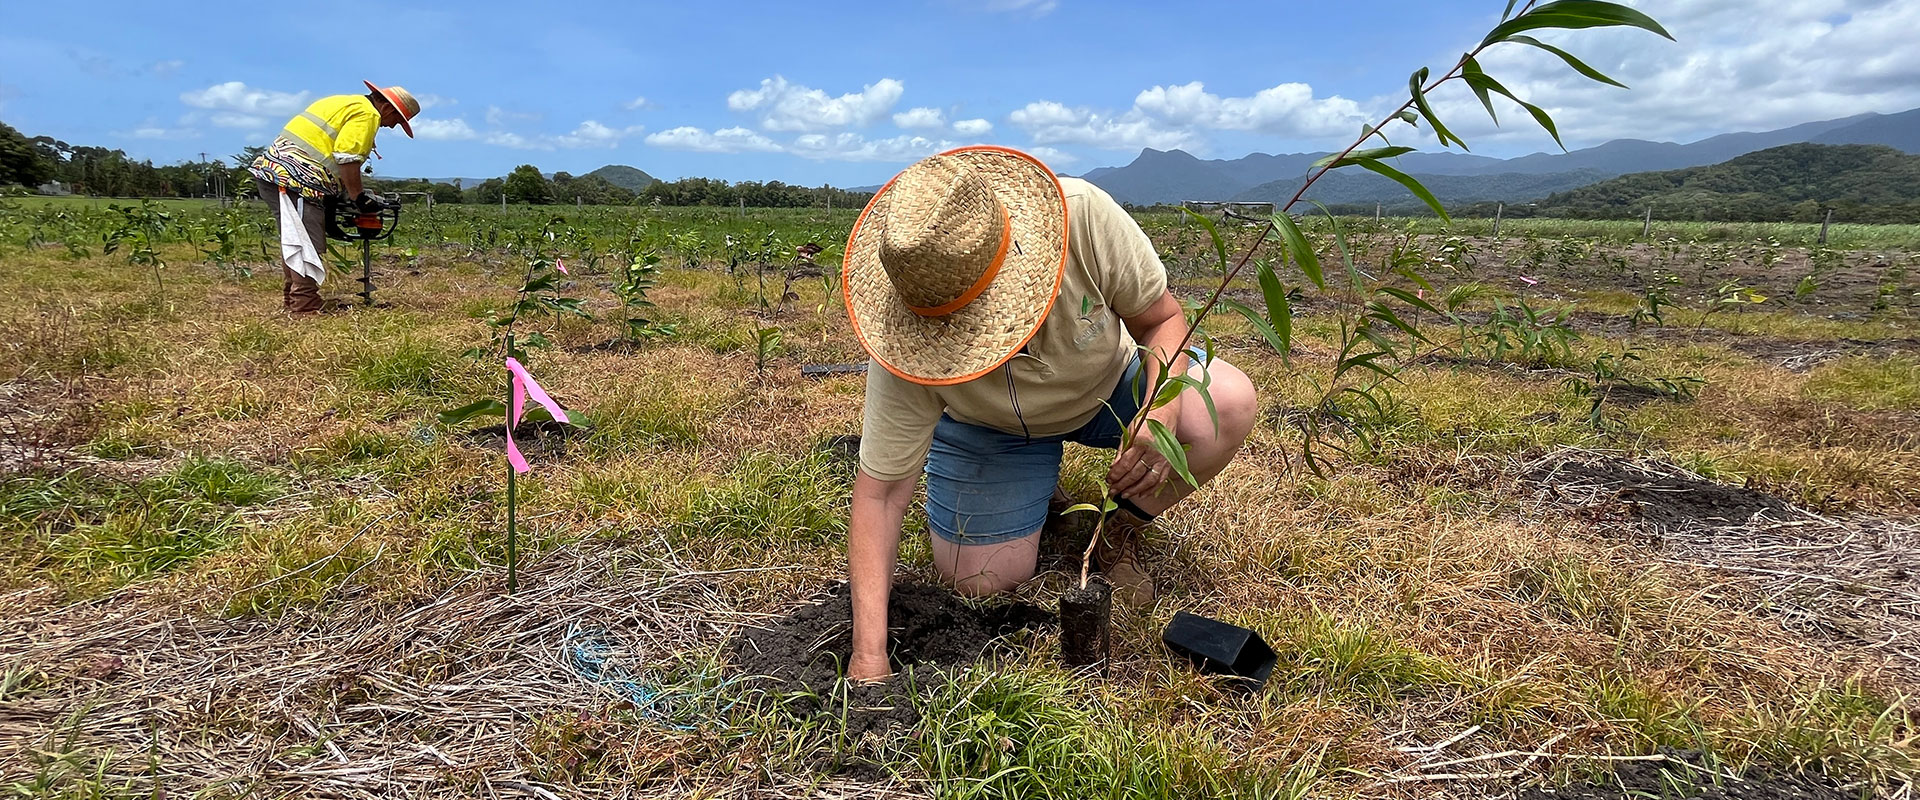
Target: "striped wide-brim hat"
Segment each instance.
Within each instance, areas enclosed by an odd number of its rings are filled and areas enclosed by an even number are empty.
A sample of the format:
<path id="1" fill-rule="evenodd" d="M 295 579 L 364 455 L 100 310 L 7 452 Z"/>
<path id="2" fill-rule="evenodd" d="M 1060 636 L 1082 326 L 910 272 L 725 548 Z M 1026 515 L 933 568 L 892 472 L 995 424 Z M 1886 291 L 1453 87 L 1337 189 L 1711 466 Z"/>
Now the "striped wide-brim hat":
<path id="1" fill-rule="evenodd" d="M 984 375 L 1012 358 L 1036 333 L 1054 303 L 1067 251 L 1067 214 L 1063 191 L 1050 169 L 1030 155 L 1004 147 L 974 146 L 944 152 L 911 165 L 877 192 L 855 224 L 845 251 L 843 289 L 855 334 L 874 361 L 902 379 L 926 385 L 953 385 Z"/>
<path id="2" fill-rule="evenodd" d="M 401 115 L 400 125 L 404 133 L 410 138 L 415 137 L 409 121 L 418 115 L 421 109 L 419 102 L 409 91 L 400 86 L 380 87 L 369 81 L 362 80 L 369 90 L 377 93 L 387 100 Z"/>

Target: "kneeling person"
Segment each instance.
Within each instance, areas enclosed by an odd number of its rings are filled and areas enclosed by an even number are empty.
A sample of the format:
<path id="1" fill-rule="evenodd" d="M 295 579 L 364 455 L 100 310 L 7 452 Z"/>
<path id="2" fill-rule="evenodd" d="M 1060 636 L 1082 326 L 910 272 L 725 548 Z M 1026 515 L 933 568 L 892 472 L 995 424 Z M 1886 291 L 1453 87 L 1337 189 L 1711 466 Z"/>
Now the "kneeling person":
<path id="1" fill-rule="evenodd" d="M 855 332 L 870 355 L 859 468 L 854 486 L 848 555 L 853 608 L 853 654 L 848 677 L 869 680 L 890 673 L 886 652 L 887 605 L 904 515 L 924 469 L 934 562 L 941 576 L 966 595 L 1009 591 L 1035 574 L 1039 534 L 1055 495 L 1065 441 L 1116 449 L 1159 365 L 1185 337 L 1185 318 L 1150 239 L 1108 194 L 1086 181 L 1056 177 L 1039 160 L 1010 149 L 981 146 L 955 150 L 915 163 L 878 192 L 854 228 L 846 250 L 845 295 Z M 1155 586 L 1138 559 L 1141 528 L 1192 491 L 1143 435 L 1114 461 L 1107 477 L 1122 506 L 1109 521 L 1098 560 L 1124 602 L 1150 603 Z M 1189 472 L 1202 484 L 1220 472 L 1242 445 L 1253 424 L 1256 396 L 1245 374 L 1216 358 L 1206 367 L 1219 425 L 1191 392 L 1150 413 L 1188 446 Z M 1198 374 L 1202 367 L 1190 352 L 1173 359 L 1173 368 Z M 1161 355 L 1159 360 L 1141 358 L 1136 342 Z"/>

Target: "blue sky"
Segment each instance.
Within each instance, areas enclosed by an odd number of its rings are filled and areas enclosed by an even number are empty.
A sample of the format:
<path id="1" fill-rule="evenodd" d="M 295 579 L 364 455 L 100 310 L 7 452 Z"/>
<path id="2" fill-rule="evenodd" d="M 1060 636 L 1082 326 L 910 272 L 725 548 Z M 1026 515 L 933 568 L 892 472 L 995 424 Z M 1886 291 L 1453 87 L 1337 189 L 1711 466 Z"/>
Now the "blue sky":
<path id="1" fill-rule="evenodd" d="M 1074 0 L 902 0 L 890 3 L 699 2 L 369 3 L 349 21 L 310 17 L 350 13 L 335 5 L 208 2 L 40 3 L 0 0 L 9 23 L 0 35 L 0 119 L 28 134 L 114 147 L 161 164 L 267 142 L 289 115 L 320 95 L 359 91 L 361 78 L 406 86 L 426 101 L 416 140 L 383 131 L 376 169 L 385 176 L 494 176 L 522 163 L 581 173 L 608 163 L 630 164 L 667 179 L 696 176 L 850 186 L 879 183 L 915 158 L 955 145 L 988 142 L 1029 149 L 1066 174 L 1130 162 L 1142 147 L 1179 148 L 1212 158 L 1335 149 L 1403 98 L 1408 74 L 1418 66 L 1446 67 L 1494 23 L 1504 1 L 1227 4 Z M 1760 130 L 1869 111 L 1894 112 L 1920 106 L 1919 3 L 1890 0 L 1641 0 L 1635 4 L 1667 25 L 1678 43 L 1635 31 L 1568 32 L 1545 35 L 1634 87 L 1631 92 L 1582 82 L 1550 56 L 1517 47 L 1482 58 L 1490 73 L 1554 114 L 1571 149 L 1623 137 L 1685 141 L 1734 130 Z M 1464 91 L 1436 97 L 1443 118 L 1480 153 L 1505 157 L 1554 148 L 1511 107 L 1497 129 Z M 1401 141 L 1434 149 L 1421 133 L 1407 133 Z"/>

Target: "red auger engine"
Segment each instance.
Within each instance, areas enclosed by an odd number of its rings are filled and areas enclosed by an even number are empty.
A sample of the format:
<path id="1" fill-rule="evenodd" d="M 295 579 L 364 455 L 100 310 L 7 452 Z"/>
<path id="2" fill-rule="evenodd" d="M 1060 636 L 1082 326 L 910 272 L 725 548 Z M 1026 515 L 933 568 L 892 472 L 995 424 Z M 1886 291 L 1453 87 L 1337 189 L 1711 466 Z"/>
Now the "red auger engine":
<path id="1" fill-rule="evenodd" d="M 371 305 L 374 287 L 371 277 L 371 243 L 392 236 L 397 226 L 401 208 L 397 200 L 389 200 L 379 209 L 362 210 L 353 203 L 331 196 L 327 201 L 326 234 L 329 239 L 351 242 L 359 241 L 362 248 L 363 273 L 360 279 L 363 289 L 356 293 L 362 297 L 365 305 Z"/>

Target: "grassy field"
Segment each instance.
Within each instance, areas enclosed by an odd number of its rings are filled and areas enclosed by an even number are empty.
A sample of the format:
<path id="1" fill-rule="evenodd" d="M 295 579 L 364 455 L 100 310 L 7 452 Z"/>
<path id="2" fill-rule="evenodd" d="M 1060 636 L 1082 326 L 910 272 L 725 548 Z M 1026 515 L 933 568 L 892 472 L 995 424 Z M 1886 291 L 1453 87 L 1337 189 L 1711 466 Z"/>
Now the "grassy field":
<path id="1" fill-rule="evenodd" d="M 846 692 L 809 701 L 841 712 L 795 716 L 731 666 L 729 646 L 743 626 L 771 625 L 842 578 L 850 468 L 830 442 L 859 430 L 862 376 L 803 377 L 802 365 L 861 362 L 832 278 L 854 211 L 448 207 L 406 216 L 402 233 L 375 249 L 376 306 L 355 306 L 356 251 L 325 289 L 342 306 L 310 320 L 278 313 L 279 271 L 261 258 L 261 209 L 162 204 L 133 216 L 82 201 L 12 202 L 0 215 L 0 427 L 0 784 L 22 797 L 688 796 L 1433 797 L 1584 780 L 1668 754 L 1676 786 L 1765 771 L 1815 771 L 1858 793 L 1903 793 L 1916 771 L 1911 693 L 1920 686 L 1920 556 L 1920 261 L 1914 228 L 1836 228 L 1831 248 L 1810 247 L 1805 226 L 1664 228 L 1637 242 L 1638 224 L 1506 221 L 1497 240 L 1475 223 L 1353 220 L 1345 235 L 1363 285 L 1418 269 L 1434 298 L 1469 285 L 1451 316 L 1408 312 L 1427 340 L 1394 335 L 1396 375 L 1379 407 L 1327 404 L 1341 340 L 1371 295 L 1346 285 L 1300 288 L 1293 351 L 1283 359 L 1234 314 L 1208 320 L 1217 351 L 1255 378 L 1264 421 L 1236 464 L 1158 525 L 1148 563 L 1167 590 L 1154 608 L 1116 615 L 1115 662 L 1104 677 L 1062 670 L 1046 631 L 1011 637 L 970 668 L 916 675 L 917 724 L 887 735 L 849 735 Z M 525 361 L 581 425 L 527 437 L 535 471 L 520 480 L 521 590 L 505 594 L 504 467 L 497 417 L 446 426 L 436 413 L 501 393 L 505 377 L 488 348 L 534 263 L 560 256 L 572 273 L 545 292 L 591 314 L 525 313 L 515 331 L 551 340 Z M 1158 632 L 1181 609 L 1256 628 L 1281 655 L 1269 685 L 1248 697 L 1169 658 Z M 1186 299 L 1203 300 L 1214 268 L 1199 228 L 1156 214 L 1142 219 Z M 635 251 L 660 258 L 646 338 L 627 343 L 617 286 Z M 1052 608 L 1078 563 L 1052 556 L 1015 600 Z M 911 518 L 899 582 L 933 583 L 932 559 Z M 1092 497 L 1103 454 L 1070 449 L 1065 483 Z M 795 266 L 794 246 L 823 244 L 824 277 Z M 1301 459 L 1311 440 L 1329 468 L 1314 476 Z"/>

